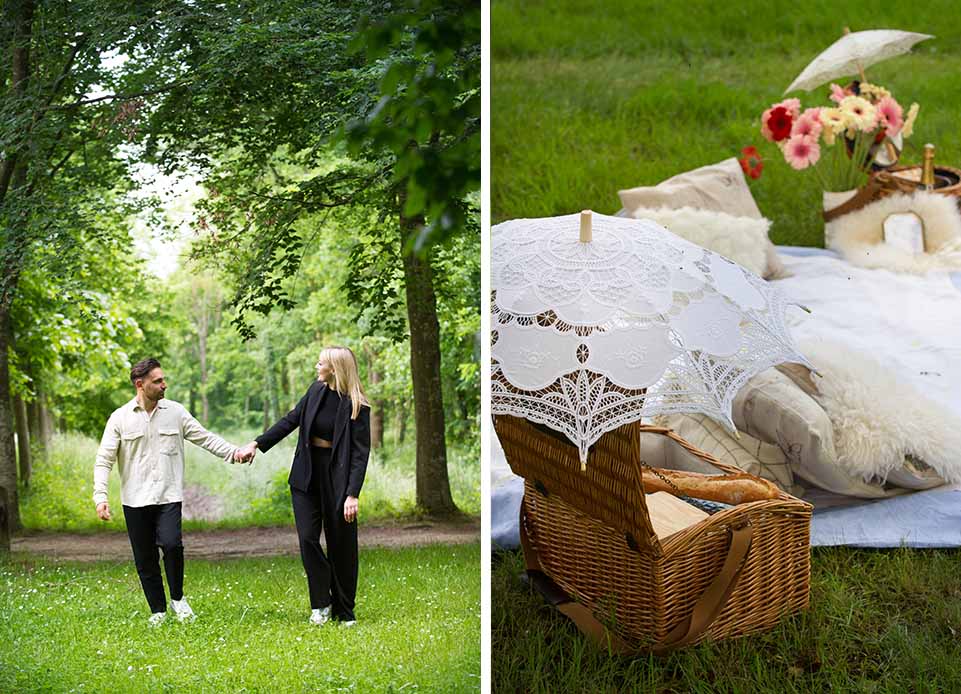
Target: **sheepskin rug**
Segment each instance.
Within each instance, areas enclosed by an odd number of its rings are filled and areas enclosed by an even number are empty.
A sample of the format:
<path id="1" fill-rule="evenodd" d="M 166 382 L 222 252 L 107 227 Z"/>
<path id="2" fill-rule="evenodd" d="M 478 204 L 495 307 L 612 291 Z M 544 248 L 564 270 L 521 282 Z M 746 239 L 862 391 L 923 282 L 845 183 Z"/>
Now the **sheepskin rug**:
<path id="1" fill-rule="evenodd" d="M 869 268 L 883 268 L 896 272 L 922 274 L 937 270 L 952 271 L 961 269 L 961 220 L 956 197 L 919 191 L 911 195 L 893 195 L 870 204 L 859 210 L 841 216 L 825 225 L 825 239 L 827 247 L 838 251 L 852 264 Z M 924 225 L 925 253 L 913 254 L 883 243 L 883 222 L 890 214 L 913 212 L 920 217 Z"/>
<path id="2" fill-rule="evenodd" d="M 924 462 L 947 482 L 961 483 L 961 421 L 927 398 L 911 384 L 900 382 L 892 371 L 869 356 L 852 350 L 839 343 L 819 339 L 803 341 L 798 347 L 821 374 L 815 377 L 818 392 L 813 394 L 832 422 L 839 464 L 851 474 L 860 476 L 867 481 L 883 482 L 890 472 L 903 466 L 907 454 Z"/>
<path id="3" fill-rule="evenodd" d="M 767 262 L 766 247 L 770 245 L 768 234 L 771 222 L 764 218 L 740 217 L 717 211 L 696 209 L 691 207 L 673 208 L 642 208 L 632 211 L 631 216 L 638 219 L 649 219 L 663 226 L 676 235 L 698 246 L 715 252 L 731 260 L 761 277 L 767 275 Z"/>

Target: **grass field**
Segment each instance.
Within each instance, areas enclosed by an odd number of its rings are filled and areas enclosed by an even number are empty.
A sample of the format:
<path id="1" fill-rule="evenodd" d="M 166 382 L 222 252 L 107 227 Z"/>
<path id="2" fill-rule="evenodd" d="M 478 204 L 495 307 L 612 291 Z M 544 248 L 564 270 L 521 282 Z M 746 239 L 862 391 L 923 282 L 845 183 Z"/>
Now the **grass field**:
<path id="1" fill-rule="evenodd" d="M 148 611 L 132 561 L 90 564 L 53 564 L 38 557 L 18 555 L 0 557 L 0 692 L 298 692 L 329 691 L 384 692 L 415 691 L 444 693 L 478 691 L 480 679 L 480 545 L 361 551 L 356 627 L 348 628 L 331 623 L 320 628 L 309 625 L 306 582 L 299 557 L 208 562 L 188 559 L 184 592 L 199 618 L 194 623 L 182 624 L 170 619 L 157 628 L 147 626 Z"/>
<path id="2" fill-rule="evenodd" d="M 882 692 L 947 693 L 961 690 L 961 551 L 860 551 L 844 548 L 814 550 L 810 610 L 787 619 L 772 631 L 736 640 L 699 645 L 668 656 L 614 657 L 586 640 L 573 625 L 517 580 L 524 566 L 519 553 L 505 555 L 492 571 L 492 692 L 672 692 L 731 693 Z"/>
<path id="3" fill-rule="evenodd" d="M 252 465 L 229 465 L 191 444 L 185 444 L 185 529 L 286 525 L 293 525 L 293 518 L 287 480 L 296 439 L 293 435 L 265 454 L 258 453 Z M 35 462 L 31 486 L 21 498 L 21 515 L 25 528 L 82 532 L 125 529 L 120 503 L 119 473 L 113 469 L 110 478 L 110 502 L 114 518 L 109 525 L 97 519 L 92 499 L 93 467 L 99 442 L 78 434 L 62 434 L 54 437 L 48 456 Z M 414 450 L 412 441 L 403 448 L 373 452 L 361 496 L 360 523 L 416 516 L 414 477 Z M 449 473 L 453 497 L 459 508 L 467 514 L 480 514 L 480 467 L 478 459 L 463 451 L 449 449 Z M 239 445 L 253 439 L 257 432 L 223 432 L 226 439 Z"/>
<path id="4" fill-rule="evenodd" d="M 895 28 L 932 34 L 938 38 L 915 46 L 914 53 L 867 68 L 868 80 L 886 86 L 905 107 L 916 101 L 921 107 L 913 138 L 909 139 L 901 162 L 920 163 L 920 149 L 927 141 L 937 145 L 937 162 L 961 167 L 961 141 L 954 107 L 961 105 L 961 13 L 954 4 L 941 0 L 926 3 L 806 2 L 761 1 L 664 3 L 615 1 L 594 4 L 564 0 L 549 3 L 493 0 L 491 18 L 491 194 L 493 223 L 515 218 L 567 214 L 587 208 L 610 214 L 620 209 L 617 190 L 657 182 L 678 173 L 738 155 L 743 147 L 755 144 L 766 159 L 762 178 L 749 183 L 762 213 L 772 221 L 771 238 L 777 244 L 823 245 L 820 191 L 811 172 L 795 172 L 759 133 L 759 114 L 774 102 L 808 62 L 840 36 L 845 25 L 852 29 Z M 804 106 L 827 105 L 827 89 L 798 95 Z"/>

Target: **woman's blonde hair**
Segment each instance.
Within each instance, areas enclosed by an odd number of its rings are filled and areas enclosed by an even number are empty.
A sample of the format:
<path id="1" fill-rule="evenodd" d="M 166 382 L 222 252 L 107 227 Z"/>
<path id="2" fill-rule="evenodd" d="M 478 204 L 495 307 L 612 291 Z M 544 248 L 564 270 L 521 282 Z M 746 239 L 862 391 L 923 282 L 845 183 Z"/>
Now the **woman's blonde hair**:
<path id="1" fill-rule="evenodd" d="M 328 385 L 339 393 L 350 397 L 352 405 L 351 419 L 356 419 L 362 405 L 370 406 L 361 384 L 357 363 L 354 353 L 347 347 L 330 346 L 321 350 L 318 360 L 329 364 L 332 370 L 333 384 L 328 381 Z"/>

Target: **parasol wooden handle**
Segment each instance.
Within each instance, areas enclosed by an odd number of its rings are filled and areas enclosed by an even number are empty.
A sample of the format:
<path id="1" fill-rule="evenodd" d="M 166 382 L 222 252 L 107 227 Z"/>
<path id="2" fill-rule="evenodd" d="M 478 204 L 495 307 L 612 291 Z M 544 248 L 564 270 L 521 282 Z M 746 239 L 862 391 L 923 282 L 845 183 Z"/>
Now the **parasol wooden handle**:
<path id="1" fill-rule="evenodd" d="M 858 68 L 859 74 L 862 82 L 867 82 L 863 67 L 861 66 L 860 61 L 855 61 Z M 843 30 L 844 36 L 851 33 L 850 27 L 844 27 L 844 32 Z"/>
<path id="2" fill-rule="evenodd" d="M 589 210 L 582 210 L 580 218 L 580 243 L 590 243 L 592 240 L 592 212 Z"/>

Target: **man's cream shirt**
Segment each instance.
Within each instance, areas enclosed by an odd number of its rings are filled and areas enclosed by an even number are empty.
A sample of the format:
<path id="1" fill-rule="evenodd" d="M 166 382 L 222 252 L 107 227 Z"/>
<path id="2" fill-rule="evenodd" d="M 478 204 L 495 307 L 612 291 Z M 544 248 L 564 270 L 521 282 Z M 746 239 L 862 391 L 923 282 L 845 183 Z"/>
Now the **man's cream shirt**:
<path id="1" fill-rule="evenodd" d="M 113 412 L 107 423 L 97 455 L 94 470 L 94 502 L 98 504 L 108 500 L 108 482 L 110 470 L 117 462 L 121 481 L 121 500 L 123 505 L 135 507 L 183 501 L 184 439 L 231 463 L 237 447 L 208 431 L 179 403 L 164 399 L 160 400 L 150 416 L 135 398 Z"/>

